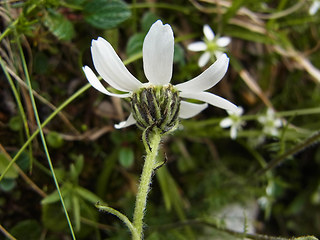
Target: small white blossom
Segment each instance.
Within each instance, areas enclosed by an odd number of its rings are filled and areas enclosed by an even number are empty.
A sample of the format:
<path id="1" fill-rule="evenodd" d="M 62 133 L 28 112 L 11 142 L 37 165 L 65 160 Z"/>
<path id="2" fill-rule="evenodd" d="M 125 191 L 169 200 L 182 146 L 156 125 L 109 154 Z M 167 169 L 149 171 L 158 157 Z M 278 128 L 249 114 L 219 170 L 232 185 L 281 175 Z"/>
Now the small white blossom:
<path id="1" fill-rule="evenodd" d="M 242 129 L 242 125 L 243 126 L 245 122 L 241 119 L 241 117 L 243 113 L 243 109 L 242 107 L 238 107 L 238 111 L 234 112 L 227 111 L 229 115 L 229 117 L 225 118 L 220 122 L 220 126 L 223 128 L 229 128 L 230 126 L 230 135 L 231 139 L 236 139 L 237 135 L 237 132 Z"/>
<path id="2" fill-rule="evenodd" d="M 142 83 L 130 73 L 108 41 L 100 37 L 96 40 L 92 40 L 91 50 L 93 62 L 96 70 L 105 81 L 112 87 L 125 93 L 112 93 L 107 90 L 88 66 L 84 66 L 83 70 L 88 80 L 93 87 L 104 94 L 121 98 L 131 97 L 136 92 L 140 89 L 152 86 L 166 86 L 170 85 L 172 75 L 174 48 L 174 38 L 171 26 L 167 24 L 163 25 L 159 19 L 151 27 L 144 40 L 143 47 L 143 66 L 145 75 L 148 81 L 147 83 Z M 207 107 L 208 103 L 214 106 L 231 111 L 237 111 L 238 107 L 223 98 L 206 91 L 218 83 L 223 77 L 228 69 L 229 59 L 225 54 L 222 54 L 215 63 L 198 76 L 187 82 L 178 84 L 173 86 L 179 93 L 179 97 L 182 98 L 180 106 L 179 117 L 183 119 L 191 118 L 199 113 Z M 136 120 L 131 113 L 127 120 L 115 125 L 117 129 L 126 127 L 135 124 Z M 191 103 L 182 99 L 195 99 L 206 103 L 201 104 Z"/>
<path id="3" fill-rule="evenodd" d="M 275 117 L 275 112 L 270 108 L 269 107 L 265 116 L 260 116 L 258 119 L 258 120 L 263 126 L 263 132 L 268 135 L 274 136 L 278 136 L 279 135 L 279 131 L 278 130 L 282 125 L 281 119 Z"/>
<path id="4" fill-rule="evenodd" d="M 320 0 L 314 0 L 309 9 L 309 14 L 311 15 L 315 15 L 319 9 L 320 7 Z"/>
<path id="5" fill-rule="evenodd" d="M 191 51 L 199 52 L 200 51 L 204 51 L 204 52 L 200 57 L 198 61 L 199 68 L 200 67 L 202 67 L 206 65 L 212 57 L 218 58 L 222 55 L 225 50 L 225 47 L 231 42 L 231 38 L 227 37 L 217 37 L 213 31 L 209 26 L 210 25 L 204 25 L 203 29 L 204 37 L 204 41 L 200 41 L 194 42 L 188 45 L 188 49 Z"/>

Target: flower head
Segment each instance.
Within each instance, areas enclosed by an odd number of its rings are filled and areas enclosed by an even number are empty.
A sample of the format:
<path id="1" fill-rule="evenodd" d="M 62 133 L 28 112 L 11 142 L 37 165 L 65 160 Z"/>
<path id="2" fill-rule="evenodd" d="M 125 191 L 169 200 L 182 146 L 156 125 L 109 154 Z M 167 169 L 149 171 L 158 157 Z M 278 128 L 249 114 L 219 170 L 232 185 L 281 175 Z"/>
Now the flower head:
<path id="1" fill-rule="evenodd" d="M 92 40 L 92 44 L 91 49 L 93 62 L 96 70 L 107 83 L 114 88 L 124 93 L 114 93 L 107 90 L 88 66 L 84 66 L 83 70 L 88 80 L 95 89 L 107 95 L 123 98 L 130 97 L 132 112 L 127 120 L 115 125 L 117 129 L 127 127 L 136 123 L 140 128 L 144 128 L 148 125 L 156 126 L 164 130 L 163 128 L 170 128 L 177 123 L 177 118 L 187 119 L 196 115 L 206 108 L 210 104 L 231 111 L 237 111 L 238 107 L 223 98 L 211 93 L 204 91 L 209 89 L 218 83 L 226 73 L 228 67 L 229 61 L 228 57 L 224 54 L 219 57 L 215 63 L 198 76 L 187 82 L 178 84 L 174 86 L 170 84 L 172 75 L 174 46 L 174 38 L 172 28 L 167 24 L 163 25 L 159 19 L 151 27 L 144 40 L 143 47 L 143 66 L 145 75 L 148 81 L 147 83 L 142 83 L 129 72 L 108 41 L 100 37 L 96 40 Z M 193 99 L 201 101 L 206 103 L 198 104 L 189 102 L 185 99 Z"/>
<path id="2" fill-rule="evenodd" d="M 222 55 L 225 50 L 225 48 L 231 41 L 232 40 L 228 37 L 217 37 L 213 31 L 209 26 L 210 25 L 204 25 L 203 29 L 204 37 L 204 41 L 200 41 L 194 42 L 188 45 L 188 49 L 191 51 L 196 51 L 194 52 L 203 51 L 205 52 L 200 56 L 198 62 L 199 67 L 202 67 L 206 65 L 212 57 L 218 58 Z"/>
<path id="3" fill-rule="evenodd" d="M 263 126 L 263 132 L 268 135 L 274 136 L 278 136 L 279 134 L 278 127 L 279 129 L 282 125 L 281 119 L 275 117 L 275 113 L 272 108 L 268 108 L 268 109 L 265 116 L 260 116 L 258 119 L 258 120 Z"/>
<path id="4" fill-rule="evenodd" d="M 241 117 L 243 113 L 243 109 L 242 107 L 238 107 L 238 111 L 234 112 L 228 111 L 229 117 L 225 118 L 220 122 L 220 126 L 223 128 L 229 128 L 230 126 L 230 135 L 231 139 L 236 139 L 237 135 L 237 132 L 242 129 L 243 124 L 244 126 L 244 122 L 241 118 Z"/>

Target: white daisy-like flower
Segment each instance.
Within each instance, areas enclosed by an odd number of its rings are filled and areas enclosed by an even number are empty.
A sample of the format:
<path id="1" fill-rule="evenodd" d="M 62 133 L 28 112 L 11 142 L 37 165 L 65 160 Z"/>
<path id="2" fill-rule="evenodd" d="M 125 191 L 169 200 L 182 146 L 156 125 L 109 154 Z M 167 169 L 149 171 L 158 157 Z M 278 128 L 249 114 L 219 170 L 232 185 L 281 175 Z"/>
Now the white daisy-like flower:
<path id="1" fill-rule="evenodd" d="M 320 8 L 320 0 L 314 0 L 309 9 L 309 14 L 311 15 L 315 15 Z"/>
<path id="2" fill-rule="evenodd" d="M 147 101 L 154 101 L 158 103 L 155 98 L 162 97 L 162 101 L 166 101 L 166 97 L 159 95 L 168 93 L 167 89 L 173 89 L 173 91 L 179 97 L 177 114 L 179 118 L 186 119 L 195 116 L 207 107 L 208 103 L 214 106 L 231 111 L 237 111 L 237 106 L 223 98 L 206 91 L 215 85 L 222 79 L 226 72 L 228 67 L 229 61 L 228 57 L 224 54 L 219 57 L 215 63 L 198 76 L 187 82 L 178 84 L 174 86 L 169 83 L 172 77 L 174 46 L 174 38 L 171 26 L 158 20 L 151 27 L 144 40 L 143 47 L 143 66 L 145 75 L 148 81 L 147 83 L 142 83 L 129 72 L 108 41 L 100 37 L 96 40 L 92 40 L 91 52 L 93 61 L 95 68 L 102 78 L 112 87 L 124 93 L 112 93 L 105 88 L 94 73 L 88 66 L 84 66 L 83 70 L 88 80 L 93 87 L 104 94 L 121 98 L 130 98 L 132 104 L 135 99 L 143 98 L 139 94 L 148 88 L 143 105 L 148 105 Z M 132 106 L 132 111 L 127 120 L 115 125 L 117 129 L 127 127 L 136 123 L 139 127 L 135 113 L 137 108 Z M 201 101 L 206 103 L 198 104 L 189 102 L 183 99 L 193 99 Z M 156 109 L 151 109 L 148 113 L 148 119 L 143 119 L 147 121 L 151 118 L 157 118 L 158 116 L 150 116 Z M 166 114 L 167 108 L 162 112 Z M 155 107 L 151 104 L 150 109 Z"/>
<path id="3" fill-rule="evenodd" d="M 204 41 L 199 41 L 189 44 L 187 48 L 191 51 L 200 52 L 204 51 L 204 52 L 200 57 L 198 61 L 199 68 L 204 66 L 209 62 L 210 58 L 214 57 L 217 59 L 222 55 L 225 50 L 225 47 L 231 42 L 231 38 L 229 37 L 217 37 L 211 28 L 206 23 L 203 28 L 204 37 Z"/>
<path id="4" fill-rule="evenodd" d="M 229 117 L 223 119 L 220 123 L 220 127 L 225 128 L 229 128 L 230 126 L 230 135 L 231 139 L 236 139 L 237 135 L 237 132 L 242 129 L 242 125 L 243 126 L 245 122 L 243 121 L 241 117 L 243 113 L 243 109 L 242 107 L 238 107 L 238 111 L 233 112 L 229 111 L 227 111 L 229 115 Z"/>
<path id="5" fill-rule="evenodd" d="M 260 116 L 258 119 L 258 120 L 263 126 L 263 132 L 268 135 L 274 136 L 278 136 L 279 134 L 279 133 L 278 129 L 282 126 L 282 122 L 280 118 L 277 118 L 276 119 L 274 110 L 270 108 L 268 108 L 268 109 L 265 116 Z"/>

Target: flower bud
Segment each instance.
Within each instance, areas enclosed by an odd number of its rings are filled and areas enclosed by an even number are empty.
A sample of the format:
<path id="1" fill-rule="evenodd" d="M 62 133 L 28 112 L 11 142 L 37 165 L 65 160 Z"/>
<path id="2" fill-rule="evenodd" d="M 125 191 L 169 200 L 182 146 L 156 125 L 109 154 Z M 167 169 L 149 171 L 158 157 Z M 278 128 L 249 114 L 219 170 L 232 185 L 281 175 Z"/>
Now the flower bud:
<path id="1" fill-rule="evenodd" d="M 137 92 L 133 93 L 131 100 L 131 105 L 133 116 L 137 123 L 137 125 L 140 129 L 144 130 L 144 129 L 156 127 L 164 133 L 168 132 L 173 129 L 178 125 L 179 121 L 180 99 L 178 90 L 177 90 L 170 84 L 167 86 L 151 86 L 143 88 L 140 88 Z"/>

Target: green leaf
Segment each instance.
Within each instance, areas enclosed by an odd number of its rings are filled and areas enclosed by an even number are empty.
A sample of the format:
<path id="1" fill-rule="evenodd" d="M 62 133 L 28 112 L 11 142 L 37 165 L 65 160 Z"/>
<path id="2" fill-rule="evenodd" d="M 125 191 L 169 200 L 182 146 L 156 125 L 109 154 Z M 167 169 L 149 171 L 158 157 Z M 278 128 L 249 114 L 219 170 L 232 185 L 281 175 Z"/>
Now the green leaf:
<path id="1" fill-rule="evenodd" d="M 70 181 L 74 182 L 75 183 L 76 183 L 78 179 L 78 175 L 74 165 L 73 163 L 71 164 L 70 165 Z"/>
<path id="2" fill-rule="evenodd" d="M 41 204 L 44 205 L 51 204 L 60 201 L 60 197 L 58 192 L 56 189 L 54 192 L 50 194 L 46 197 L 43 200 L 42 198 Z M 69 183 L 65 183 L 61 188 L 61 193 L 66 202 L 70 197 L 73 189 L 73 186 Z"/>
<path id="3" fill-rule="evenodd" d="M 9 161 L 4 154 L 0 153 L 0 173 L 2 174 L 8 165 L 9 163 Z M 4 177 L 4 179 L 14 179 L 18 177 L 18 171 L 12 166 L 7 172 Z"/>
<path id="4" fill-rule="evenodd" d="M 175 44 L 174 47 L 174 60 L 173 58 L 174 63 L 179 63 L 181 65 L 185 65 L 185 61 L 184 50 L 179 44 Z"/>
<path id="5" fill-rule="evenodd" d="M 45 17 L 45 21 L 44 22 L 45 26 L 49 28 L 53 35 L 55 35 L 58 39 L 67 41 L 72 39 L 74 37 L 75 33 L 74 28 L 72 23 L 62 15 L 59 13 L 52 10 L 53 11 L 49 11 L 49 14 Z"/>
<path id="6" fill-rule="evenodd" d="M 110 179 L 115 167 L 116 163 L 118 160 L 118 153 L 119 149 L 118 147 L 113 150 L 113 151 L 104 161 L 104 162 L 101 168 L 101 172 L 100 172 L 96 186 L 96 191 L 97 195 L 101 197 L 105 196 L 105 195 L 108 190 L 109 179 Z"/>
<path id="7" fill-rule="evenodd" d="M 143 43 L 145 36 L 146 35 L 142 33 L 138 33 L 130 37 L 130 38 L 127 45 L 126 52 L 128 56 L 129 57 L 141 52 L 142 50 Z"/>
<path id="8" fill-rule="evenodd" d="M 67 229 L 68 224 L 65 217 L 64 213 L 61 208 L 61 203 L 56 203 L 58 204 L 48 204 L 42 205 L 42 222 L 47 229 L 58 232 Z"/>
<path id="9" fill-rule="evenodd" d="M 185 220 L 185 216 L 182 204 L 183 200 L 179 192 L 178 186 L 165 165 L 158 169 L 156 176 L 158 177 L 158 179 L 167 210 L 171 211 L 171 206 L 173 206 L 181 220 Z"/>
<path id="10" fill-rule="evenodd" d="M 265 44 L 269 44 L 273 43 L 273 40 L 266 35 L 261 34 L 256 32 L 248 31 L 248 30 L 241 27 L 229 25 L 227 27 L 226 25 L 225 31 L 226 35 L 237 38 L 254 42 L 264 43 Z"/>
<path id="11" fill-rule="evenodd" d="M 124 1 L 120 0 L 94 0 L 87 3 L 84 8 L 84 17 L 87 22 L 93 26 L 97 28 L 104 29 L 109 29 L 115 27 L 130 17 L 131 13 L 127 5 Z"/>
<path id="12" fill-rule="evenodd" d="M 47 56 L 42 52 L 37 52 L 34 57 L 33 61 L 34 69 L 35 73 L 40 74 L 45 74 L 47 71 L 49 67 L 49 61 Z"/>
<path id="13" fill-rule="evenodd" d="M 141 25 L 142 31 L 146 33 L 148 32 L 153 23 L 157 21 L 157 20 L 161 18 L 160 17 L 156 15 L 152 12 L 147 12 L 142 18 Z"/>
<path id="14" fill-rule="evenodd" d="M 78 180 L 78 178 L 82 171 L 84 162 L 84 158 L 83 155 L 70 154 L 70 158 L 74 160 L 76 162 L 71 164 L 70 165 L 70 177 L 73 182 L 77 182 Z"/>
<path id="15" fill-rule="evenodd" d="M 75 225 L 75 230 L 78 232 L 79 231 L 81 227 L 81 223 L 80 218 L 81 220 L 80 207 L 79 200 L 77 196 L 75 195 L 73 195 L 72 198 L 73 207 L 72 210 L 73 208 L 73 213 Z"/>
<path id="16" fill-rule="evenodd" d="M 16 161 L 16 163 L 20 168 L 21 170 L 26 171 L 28 170 L 30 166 L 30 162 L 33 162 L 30 159 L 30 157 L 28 153 L 24 151 L 25 152 L 22 152 Z"/>
<path id="17" fill-rule="evenodd" d="M 181 221 L 186 219 L 185 212 L 183 208 L 183 201 L 184 201 L 180 193 L 179 188 L 173 177 L 171 175 L 166 166 L 165 164 L 164 166 L 163 166 L 157 170 L 157 174 L 156 175 L 159 182 L 160 186 L 167 210 L 170 211 L 172 206 Z M 189 227 L 185 228 L 187 236 L 189 237 L 186 239 L 194 239 L 193 234 L 193 233 Z"/>
<path id="18" fill-rule="evenodd" d="M 20 116 L 16 116 L 12 117 L 9 121 L 9 126 L 11 130 L 15 131 L 19 131 L 22 127 L 22 121 Z"/>
<path id="19" fill-rule="evenodd" d="M 74 162 L 74 167 L 75 173 L 77 177 L 79 176 L 83 169 L 84 161 L 84 156 L 82 154 L 76 155 L 78 154 L 70 154 L 70 157 L 73 161 L 74 159 L 75 164 Z"/>
<path id="20" fill-rule="evenodd" d="M 58 148 L 62 146 L 64 142 L 61 136 L 61 135 L 56 132 L 49 132 L 49 134 L 47 136 L 47 140 L 49 145 L 54 148 Z"/>
<path id="21" fill-rule="evenodd" d="M 54 192 L 44 198 L 41 202 L 41 204 L 43 204 L 44 205 L 53 203 L 59 201 L 60 199 L 59 195 L 57 191 L 54 191 Z"/>
<path id="22" fill-rule="evenodd" d="M 23 240 L 32 239 L 40 239 L 41 233 L 41 227 L 39 223 L 35 220 L 27 219 L 29 220 L 25 220 L 18 223 L 10 230 L 10 233 L 17 239 Z"/>
<path id="23" fill-rule="evenodd" d="M 178 159 L 177 164 L 179 165 L 177 165 L 180 172 L 184 173 L 189 171 L 195 168 L 195 164 L 193 159 L 190 157 L 186 157 L 180 156 Z"/>
<path id="24" fill-rule="evenodd" d="M 4 178 L 0 183 L 0 189 L 4 191 L 4 192 L 8 192 L 12 190 L 16 185 L 16 183 L 15 179 Z"/>
<path id="25" fill-rule="evenodd" d="M 170 211 L 172 207 L 172 203 L 170 195 L 170 187 L 168 184 L 167 173 L 167 169 L 161 169 L 165 167 L 164 166 L 159 169 L 158 170 L 156 175 L 159 182 L 162 193 L 162 195 L 165 205 L 166 210 L 169 211 Z"/>
<path id="26" fill-rule="evenodd" d="M 119 152 L 119 161 L 122 166 L 126 168 L 127 168 L 131 167 L 134 161 L 134 153 L 132 149 L 127 147 L 123 147 L 125 148 L 121 148 Z"/>
<path id="27" fill-rule="evenodd" d="M 79 186 L 78 185 L 75 189 L 76 193 L 84 199 L 94 204 L 96 204 L 98 202 L 103 202 L 100 197 L 99 197 L 90 191 L 86 189 Z"/>

